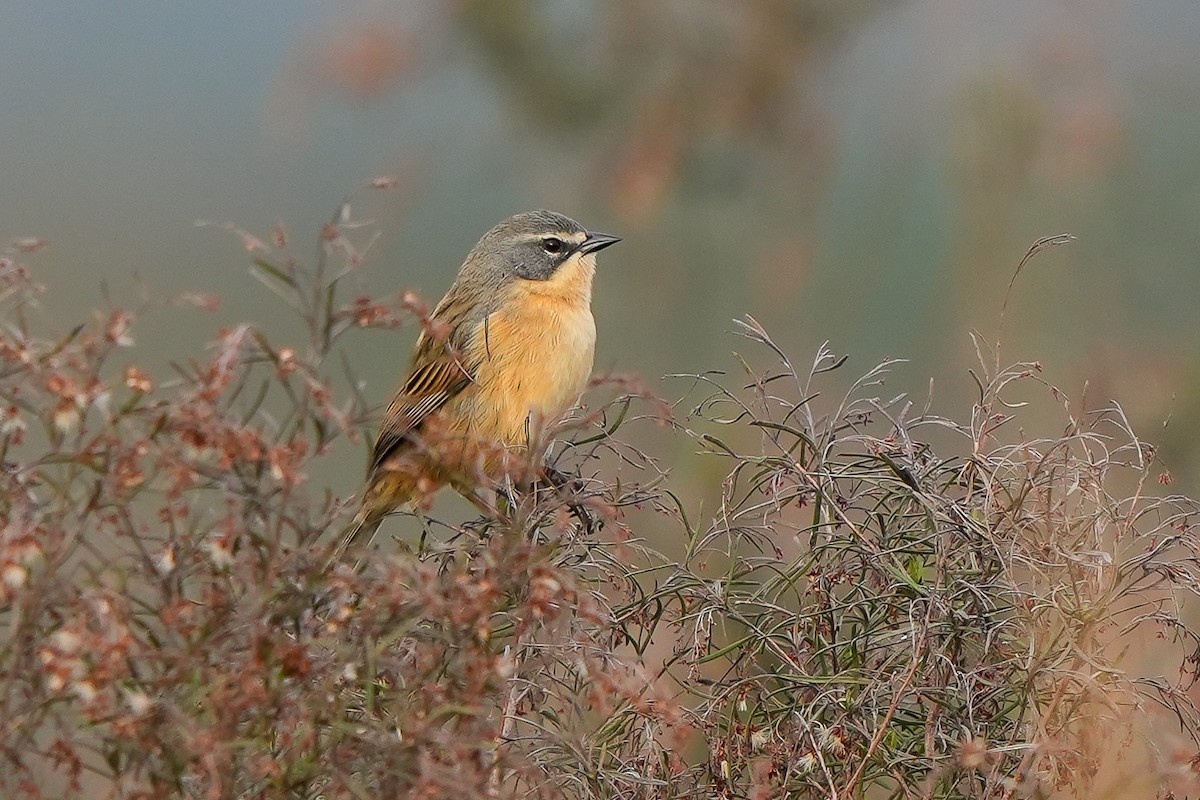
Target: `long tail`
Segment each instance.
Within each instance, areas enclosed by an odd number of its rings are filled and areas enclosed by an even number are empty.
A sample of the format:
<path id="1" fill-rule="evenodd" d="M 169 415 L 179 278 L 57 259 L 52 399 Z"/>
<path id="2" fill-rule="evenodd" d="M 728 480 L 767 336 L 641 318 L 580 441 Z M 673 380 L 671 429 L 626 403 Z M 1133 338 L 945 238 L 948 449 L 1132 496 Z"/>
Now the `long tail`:
<path id="1" fill-rule="evenodd" d="M 348 551 L 352 549 L 360 549 L 370 544 L 382 522 L 388 512 L 387 508 L 365 503 L 354 519 L 343 532 L 339 541 L 326 564 L 326 571 L 333 566 L 341 561 Z"/>

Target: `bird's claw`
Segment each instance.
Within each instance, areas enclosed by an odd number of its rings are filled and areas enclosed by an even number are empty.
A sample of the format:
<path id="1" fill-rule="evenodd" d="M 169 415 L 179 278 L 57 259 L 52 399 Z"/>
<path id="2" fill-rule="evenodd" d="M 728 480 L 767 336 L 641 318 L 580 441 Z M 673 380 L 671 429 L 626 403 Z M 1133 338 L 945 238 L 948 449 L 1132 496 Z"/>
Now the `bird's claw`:
<path id="1" fill-rule="evenodd" d="M 602 528 L 603 520 L 595 511 L 583 502 L 576 499 L 584 495 L 585 487 L 581 479 L 577 476 L 571 476 L 550 466 L 544 466 L 543 471 L 544 481 L 561 494 L 567 497 L 567 507 L 583 528 L 588 535 L 596 534 Z"/>

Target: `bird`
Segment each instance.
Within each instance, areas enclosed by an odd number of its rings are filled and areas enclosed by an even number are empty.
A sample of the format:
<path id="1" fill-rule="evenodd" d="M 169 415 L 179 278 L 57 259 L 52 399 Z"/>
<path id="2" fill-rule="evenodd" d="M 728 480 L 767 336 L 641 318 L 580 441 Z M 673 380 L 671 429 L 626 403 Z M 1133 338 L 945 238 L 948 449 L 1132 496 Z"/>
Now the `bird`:
<path id="1" fill-rule="evenodd" d="M 395 511 L 415 509 L 448 483 L 467 495 L 483 476 L 495 481 L 503 476 L 506 459 L 527 453 L 532 427 L 558 421 L 580 398 L 593 370 L 596 330 L 590 302 L 598 252 L 620 241 L 619 237 L 587 230 L 573 219 L 557 212 L 541 210 L 513 215 L 486 232 L 467 256 L 450 288 L 433 310 L 415 344 L 407 375 L 386 409 L 372 449 L 359 511 L 335 550 L 331 564 L 363 538 L 368 544 L 385 517 Z"/>

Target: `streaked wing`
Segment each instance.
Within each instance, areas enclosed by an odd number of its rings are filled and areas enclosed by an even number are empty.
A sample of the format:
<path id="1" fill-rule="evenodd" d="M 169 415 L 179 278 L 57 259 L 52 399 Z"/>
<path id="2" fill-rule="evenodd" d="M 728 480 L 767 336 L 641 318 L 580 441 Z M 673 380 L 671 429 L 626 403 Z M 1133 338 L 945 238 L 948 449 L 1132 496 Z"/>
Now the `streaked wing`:
<path id="1" fill-rule="evenodd" d="M 447 402 L 472 383 L 473 378 L 459 359 L 447 349 L 436 360 L 414 368 L 398 395 L 394 398 L 386 411 L 372 454 L 370 471 L 374 472 L 417 430 L 428 416 L 444 406 Z"/>

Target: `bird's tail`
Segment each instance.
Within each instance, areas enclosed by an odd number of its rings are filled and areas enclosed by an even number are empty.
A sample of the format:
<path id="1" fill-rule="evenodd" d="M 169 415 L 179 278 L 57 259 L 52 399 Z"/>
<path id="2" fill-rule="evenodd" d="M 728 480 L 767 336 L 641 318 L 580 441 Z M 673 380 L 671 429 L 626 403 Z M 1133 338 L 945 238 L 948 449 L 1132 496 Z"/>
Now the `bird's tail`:
<path id="1" fill-rule="evenodd" d="M 388 512 L 387 508 L 372 504 L 365 503 L 354 519 L 346 528 L 342 534 L 326 565 L 327 570 L 342 560 L 349 551 L 369 545 Z"/>

